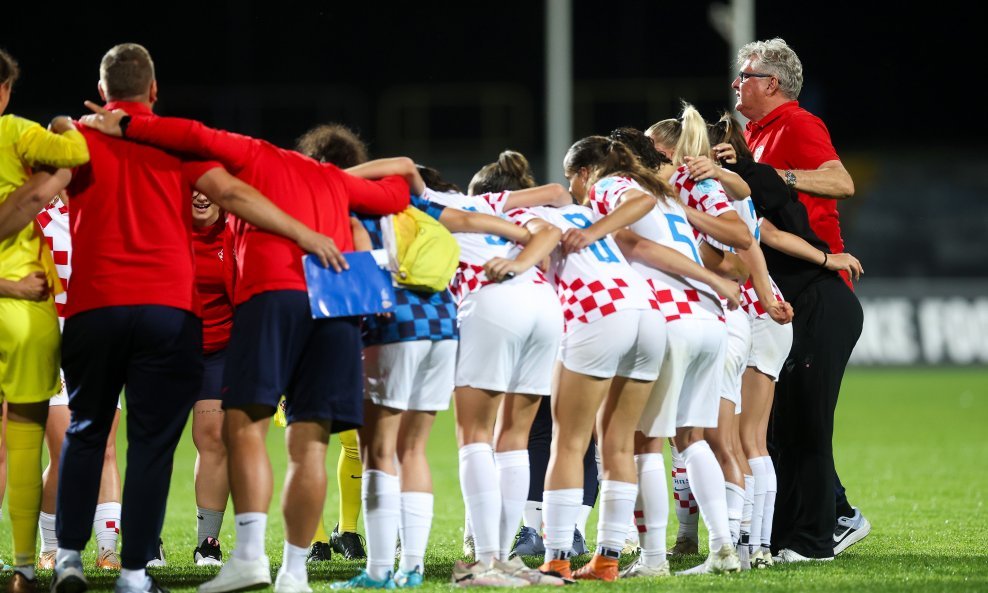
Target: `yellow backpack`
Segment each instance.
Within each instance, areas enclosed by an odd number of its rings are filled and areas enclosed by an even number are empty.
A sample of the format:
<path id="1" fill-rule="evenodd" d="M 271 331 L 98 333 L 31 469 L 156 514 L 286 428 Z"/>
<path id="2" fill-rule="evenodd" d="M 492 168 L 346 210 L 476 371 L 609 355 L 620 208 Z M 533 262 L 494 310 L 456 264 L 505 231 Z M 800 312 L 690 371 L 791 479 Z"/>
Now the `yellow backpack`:
<path id="1" fill-rule="evenodd" d="M 382 218 L 382 235 L 385 248 L 388 254 L 393 278 L 398 285 L 417 291 L 437 292 L 446 289 L 458 266 L 460 251 L 459 246 L 452 234 L 437 219 L 410 205 L 402 212 Z"/>

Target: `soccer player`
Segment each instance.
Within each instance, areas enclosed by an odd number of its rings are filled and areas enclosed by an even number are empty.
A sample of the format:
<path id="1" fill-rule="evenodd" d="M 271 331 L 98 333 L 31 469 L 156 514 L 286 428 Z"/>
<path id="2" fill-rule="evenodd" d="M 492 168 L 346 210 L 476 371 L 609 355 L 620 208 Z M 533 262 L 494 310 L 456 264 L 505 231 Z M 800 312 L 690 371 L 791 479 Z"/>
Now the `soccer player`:
<path id="1" fill-rule="evenodd" d="M 37 567 L 50 570 L 54 567 L 57 544 L 55 529 L 55 516 L 59 466 L 62 444 L 70 422 L 68 396 L 63 377 L 61 391 L 50 399 L 45 435 L 50 461 L 43 473 L 43 494 L 39 524 L 41 539 L 41 550 Z M 116 458 L 116 432 L 120 414 L 120 402 L 108 437 L 99 494 L 93 524 L 98 549 L 96 567 L 109 570 L 120 570 L 120 562 L 117 546 L 120 523 L 120 476 Z M 52 252 L 60 283 L 66 291 L 54 297 L 60 325 L 64 324 L 63 314 L 71 273 L 72 252 L 67 205 L 59 195 L 37 216 L 37 221 Z"/>
<path id="2" fill-rule="evenodd" d="M 126 385 L 128 457 L 121 512 L 124 537 L 121 553 L 122 571 L 115 588 L 118 593 L 154 592 L 161 589 L 144 569 L 158 545 L 167 498 L 174 452 L 202 381 L 202 327 L 197 312 L 189 198 L 193 185 L 229 211 L 272 233 L 291 237 L 328 260 L 338 254 L 331 240 L 283 213 L 255 189 L 233 177 L 215 162 L 185 162 L 163 150 L 110 137 L 86 127 L 82 128 L 92 157 L 89 165 L 73 168 L 69 187 L 71 231 L 73 247 L 73 290 L 66 303 L 63 360 L 72 418 L 63 447 L 56 510 L 59 545 L 52 588 L 57 593 L 83 591 L 88 585 L 82 572 L 81 552 L 90 536 L 106 442 L 121 389 Z M 145 47 L 123 43 L 110 49 L 101 60 L 99 90 L 109 109 L 122 108 L 152 121 L 157 91 L 153 62 Z"/>
<path id="3" fill-rule="evenodd" d="M 11 193 L 28 180 L 31 167 L 67 167 L 80 165 L 90 160 L 86 140 L 66 117 L 55 118 L 49 132 L 36 123 L 10 114 L 4 115 L 19 71 L 17 63 L 7 52 L 0 50 L 0 204 L 7 207 L 0 211 L 0 333 L 0 398 L 5 406 L 5 438 L 9 494 L 8 501 L 12 529 L 14 574 L 8 583 L 8 591 L 19 593 L 36 591 L 35 569 L 37 529 L 42 495 L 41 453 L 50 397 L 59 392 L 59 328 L 52 293 L 61 291 L 51 254 L 34 219 L 43 205 L 53 197 L 54 191 L 37 202 L 38 195 Z"/>
<path id="4" fill-rule="evenodd" d="M 511 587 L 530 582 L 510 575 L 523 567 L 508 565 L 507 561 L 527 493 L 527 435 L 540 397 L 549 394 L 551 366 L 562 330 L 562 316 L 555 295 L 537 266 L 557 244 L 561 233 L 552 226 L 538 231 L 522 249 L 502 236 L 473 233 L 453 233 L 460 245 L 460 264 L 451 286 L 459 305 L 460 340 L 457 361 L 454 395 L 460 465 L 460 483 L 475 541 L 476 563 L 454 563 L 453 580 L 462 586 L 485 583 Z M 430 200 L 458 210 L 498 215 L 498 200 L 505 198 L 505 192 L 470 194 L 429 192 Z M 561 192 L 560 185 L 534 187 L 534 181 L 527 178 L 513 189 L 525 192 Z M 528 168 L 520 159 L 502 154 L 513 170 Z M 470 188 L 477 192 L 483 177 L 476 177 Z M 523 577 L 542 578 L 526 572 Z M 506 318 L 503 311 L 513 312 Z"/>

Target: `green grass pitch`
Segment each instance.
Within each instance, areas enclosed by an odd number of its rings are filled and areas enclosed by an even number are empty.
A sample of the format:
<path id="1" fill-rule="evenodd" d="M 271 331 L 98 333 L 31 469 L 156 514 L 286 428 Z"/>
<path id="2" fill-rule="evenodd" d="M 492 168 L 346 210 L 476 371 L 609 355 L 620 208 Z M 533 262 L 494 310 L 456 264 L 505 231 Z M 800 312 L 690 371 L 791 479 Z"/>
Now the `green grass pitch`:
<path id="1" fill-rule="evenodd" d="M 838 469 L 853 504 L 861 507 L 873 525 L 872 534 L 830 564 L 780 567 L 728 576 L 673 577 L 660 580 L 633 580 L 615 583 L 579 583 L 580 590 L 747 591 L 988 591 L 988 370 L 910 370 L 854 370 L 847 374 L 838 409 L 835 449 Z M 441 414 L 429 446 L 436 491 L 436 511 L 427 560 L 425 590 L 448 590 L 451 565 L 459 556 L 464 512 L 457 479 L 457 459 L 451 412 Z M 191 591 L 216 571 L 192 565 L 192 551 L 196 544 L 195 506 L 192 473 L 195 452 L 188 431 L 177 453 L 163 537 L 169 566 L 153 571 L 159 580 L 174 591 Z M 268 526 L 267 549 L 274 571 L 281 560 L 282 530 L 279 494 L 284 473 L 283 431 L 272 426 L 268 445 L 275 470 L 276 489 Z M 329 582 L 351 577 L 363 564 L 335 559 L 309 568 L 310 581 L 315 591 L 328 590 Z M 330 530 L 336 521 L 337 495 L 332 478 L 324 512 Z M 10 558 L 9 519 L 5 511 L 0 527 L 0 558 Z M 86 569 L 94 589 L 111 590 L 115 576 Z M 232 508 L 227 515 L 221 539 L 226 554 L 233 548 Z M 329 455 L 330 475 L 334 476 L 339 444 L 334 440 Z M 673 562 L 673 570 L 684 569 L 702 560 L 698 557 Z M 596 513 L 590 519 L 588 542 L 594 542 Z M 83 558 L 90 568 L 95 560 L 92 544 Z M 676 521 L 670 516 L 670 540 L 674 538 Z M 42 587 L 47 585 L 49 573 L 41 572 Z"/>

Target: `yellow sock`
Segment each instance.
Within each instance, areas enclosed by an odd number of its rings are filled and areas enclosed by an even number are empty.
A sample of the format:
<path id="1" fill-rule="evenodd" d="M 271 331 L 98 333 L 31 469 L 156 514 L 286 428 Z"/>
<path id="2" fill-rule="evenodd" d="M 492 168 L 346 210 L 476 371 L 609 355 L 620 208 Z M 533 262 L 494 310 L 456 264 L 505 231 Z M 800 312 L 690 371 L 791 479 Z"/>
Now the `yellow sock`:
<path id="1" fill-rule="evenodd" d="M 358 447 L 356 430 L 341 432 L 339 436 L 342 448 L 339 456 L 337 473 L 340 496 L 339 521 L 339 532 L 357 532 L 357 523 L 361 507 L 361 489 L 362 467 Z"/>
<path id="2" fill-rule="evenodd" d="M 36 560 L 36 543 L 42 491 L 42 470 L 41 463 L 44 426 L 37 423 L 19 422 L 8 419 L 6 433 L 8 483 L 8 505 L 12 529 L 15 566 L 28 564 L 33 566 Z"/>
<path id="3" fill-rule="evenodd" d="M 322 516 L 320 516 L 319 521 L 316 532 L 313 539 L 312 544 L 319 542 L 328 543 L 330 538 L 325 528 L 324 520 Z"/>

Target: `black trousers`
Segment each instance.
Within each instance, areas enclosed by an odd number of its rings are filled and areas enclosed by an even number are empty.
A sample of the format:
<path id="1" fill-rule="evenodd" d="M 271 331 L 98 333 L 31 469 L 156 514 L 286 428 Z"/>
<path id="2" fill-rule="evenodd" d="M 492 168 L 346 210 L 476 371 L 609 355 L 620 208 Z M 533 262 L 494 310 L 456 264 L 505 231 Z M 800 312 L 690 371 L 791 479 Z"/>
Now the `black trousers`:
<path id="1" fill-rule="evenodd" d="M 832 443 L 835 410 L 846 365 L 862 330 L 863 313 L 857 296 L 835 275 L 826 277 L 806 288 L 794 301 L 793 346 L 778 382 L 768 436 L 777 475 L 778 489 L 773 527 L 773 551 L 789 548 L 807 557 L 818 558 L 833 556 L 833 533 L 836 521 L 835 498 L 835 472 Z"/>
<path id="2" fill-rule="evenodd" d="M 142 569 L 155 554 L 164 518 L 172 470 L 174 453 L 202 382 L 202 322 L 191 313 L 170 307 L 141 305 L 100 308 L 75 315 L 65 322 L 62 346 L 62 360 L 68 389 L 71 420 L 62 448 L 57 498 L 56 531 L 60 548 L 83 550 L 90 537 L 100 484 L 105 448 L 121 390 L 126 385 L 127 468 L 122 495 L 121 523 L 122 541 L 121 558 L 123 569 Z"/>
<path id="3" fill-rule="evenodd" d="M 530 485 L 528 500 L 541 502 L 543 498 L 544 485 L 549 460 L 552 434 L 551 397 L 543 397 L 529 433 L 528 447 L 530 466 Z M 584 473 L 583 490 L 583 505 L 594 507 L 598 492 L 598 478 L 594 443 L 592 439 L 583 460 Z"/>

